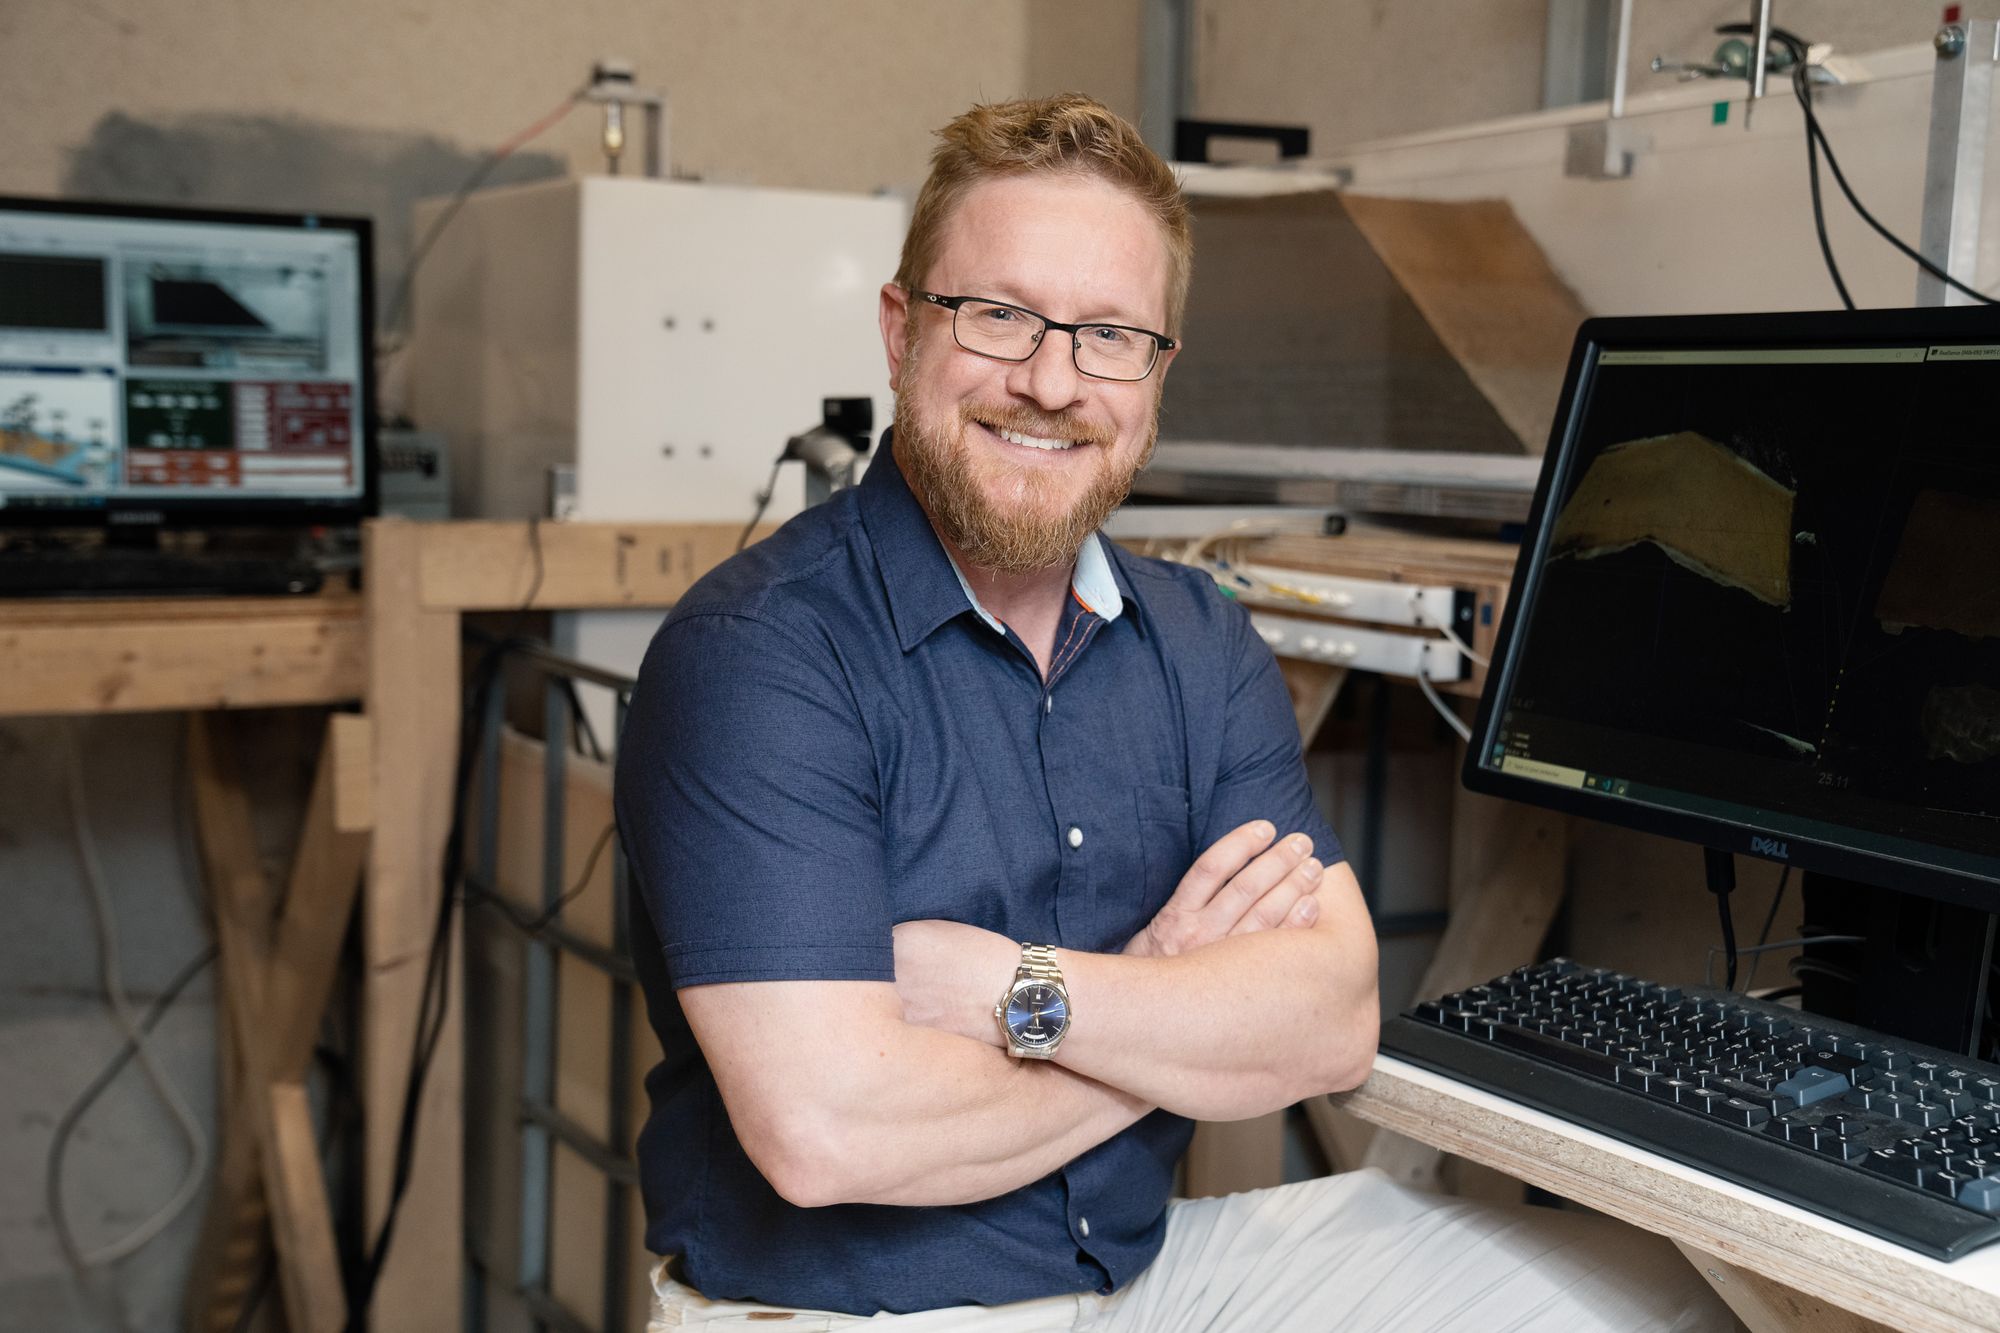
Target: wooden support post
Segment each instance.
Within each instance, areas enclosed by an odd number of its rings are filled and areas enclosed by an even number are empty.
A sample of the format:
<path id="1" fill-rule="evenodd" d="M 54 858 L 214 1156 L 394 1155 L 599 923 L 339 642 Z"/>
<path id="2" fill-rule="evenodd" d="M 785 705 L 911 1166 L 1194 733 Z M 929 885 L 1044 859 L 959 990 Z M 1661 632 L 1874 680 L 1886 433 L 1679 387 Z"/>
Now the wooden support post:
<path id="1" fill-rule="evenodd" d="M 1418 989 L 1418 996 L 1434 996 L 1481 982 L 1533 958 L 1564 895 L 1568 829 L 1564 815 L 1461 792 L 1455 805 L 1453 875 L 1455 892 L 1449 925 Z M 1404 1184 L 1436 1189 L 1442 1153 L 1399 1135 L 1377 1134 L 1364 1157 L 1364 1164 L 1385 1170 Z"/>
<path id="2" fill-rule="evenodd" d="M 369 727 L 361 717 L 337 713 L 330 720 L 284 907 L 274 929 L 271 897 L 258 861 L 247 794 L 236 775 L 226 714 L 207 714 L 193 721 L 190 742 L 202 855 L 214 907 L 228 1035 L 221 1056 L 235 1072 L 228 1081 L 221 1159 L 186 1304 L 187 1322 L 196 1331 L 235 1327 L 265 1259 L 267 1234 L 275 1238 L 288 1325 L 296 1333 L 332 1333 L 345 1323 L 345 1302 L 331 1216 L 304 1082 L 321 1016 L 332 988 L 340 945 L 355 898 L 369 821 Z"/>
<path id="3" fill-rule="evenodd" d="M 375 1237 L 391 1201 L 396 1150 L 432 939 L 439 916 L 442 859 L 450 823 L 460 718 L 459 617 L 455 609 L 431 610 L 422 596 L 425 525 L 395 518 L 370 522 L 364 529 L 367 635 L 366 705 L 374 730 L 375 833 L 368 856 L 363 915 L 364 962 L 362 1096 L 367 1138 L 364 1155 L 364 1236 Z M 456 917 L 447 930 L 450 967 L 445 1023 L 419 1101 L 411 1176 L 370 1314 L 375 1333 L 458 1328 L 463 1257 L 461 979 Z"/>
<path id="4" fill-rule="evenodd" d="M 1752 1333 L 1892 1333 L 1888 1326 L 1820 1300 L 1774 1280 L 1732 1264 L 1676 1238 L 1673 1243 Z"/>

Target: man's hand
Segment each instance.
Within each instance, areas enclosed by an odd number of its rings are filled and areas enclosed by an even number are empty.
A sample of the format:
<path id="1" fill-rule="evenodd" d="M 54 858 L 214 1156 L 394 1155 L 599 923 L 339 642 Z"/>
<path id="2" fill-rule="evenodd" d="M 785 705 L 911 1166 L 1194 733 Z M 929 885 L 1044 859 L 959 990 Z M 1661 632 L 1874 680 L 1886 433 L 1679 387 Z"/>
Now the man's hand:
<path id="1" fill-rule="evenodd" d="M 1312 842 L 1305 834 L 1293 834 L 1274 844 L 1275 826 L 1262 820 L 1245 824 L 1223 836 L 1200 855 L 1154 918 L 1123 948 L 1126 956 L 1164 957 L 1188 952 L 1226 937 L 1288 926 L 1309 927 L 1318 919 L 1319 905 L 1314 896 L 1324 868 L 1311 854 Z"/>

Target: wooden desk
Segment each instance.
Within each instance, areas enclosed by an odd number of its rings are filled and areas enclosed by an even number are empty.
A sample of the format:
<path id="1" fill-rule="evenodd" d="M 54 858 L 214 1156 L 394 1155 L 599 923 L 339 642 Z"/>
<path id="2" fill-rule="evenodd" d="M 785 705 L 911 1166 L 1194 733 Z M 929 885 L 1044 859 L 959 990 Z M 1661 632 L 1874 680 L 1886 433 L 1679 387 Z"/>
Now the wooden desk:
<path id="1" fill-rule="evenodd" d="M 1330 1099 L 1348 1113 L 1492 1168 L 1674 1240 L 1753 1330 L 1790 1328 L 1832 1331 L 1871 1327 L 1868 1319 L 1894 1329 L 1951 1331 L 2000 1328 L 2000 1246 L 1993 1246 L 1946 1265 L 1691 1168 L 1385 1055 L 1363 1087 Z"/>
<path id="2" fill-rule="evenodd" d="M 31 599 L 0 601 L 0 716 L 237 708 L 337 703 L 362 697 L 364 651 L 363 600 L 357 593 L 331 592 L 311 597 L 77 600 Z"/>

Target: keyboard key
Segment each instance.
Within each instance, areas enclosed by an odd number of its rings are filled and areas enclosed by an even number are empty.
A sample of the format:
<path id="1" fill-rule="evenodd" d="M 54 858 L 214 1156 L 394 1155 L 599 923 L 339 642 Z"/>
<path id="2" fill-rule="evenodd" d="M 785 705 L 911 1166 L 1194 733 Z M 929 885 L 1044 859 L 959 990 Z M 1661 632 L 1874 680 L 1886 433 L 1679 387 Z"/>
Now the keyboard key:
<path id="1" fill-rule="evenodd" d="M 1797 1073 L 1775 1085 L 1773 1091 L 1779 1095 L 1792 1098 L 1802 1107 L 1849 1092 L 1852 1087 L 1844 1076 L 1833 1071 L 1813 1066 L 1800 1068 Z"/>
<path id="2" fill-rule="evenodd" d="M 1969 1175 L 1947 1168 L 1933 1171 L 1921 1182 L 1924 1188 L 1951 1198 L 1957 1199 L 1961 1186 L 1982 1179 L 1975 1175 Z"/>
<path id="3" fill-rule="evenodd" d="M 1921 1188 L 1929 1176 L 1937 1168 L 1898 1153 L 1892 1149 L 1883 1148 L 1872 1151 L 1861 1162 L 1865 1168 Z"/>
<path id="4" fill-rule="evenodd" d="M 1710 1114 L 1729 1123 L 1748 1129 L 1756 1129 L 1770 1119 L 1772 1114 L 1769 1108 L 1738 1097 L 1726 1097 L 1707 1108 Z"/>
<path id="5" fill-rule="evenodd" d="M 1987 1176 L 1960 1184 L 1955 1197 L 1959 1203 L 1989 1214 L 2000 1214 L 2000 1177 Z"/>

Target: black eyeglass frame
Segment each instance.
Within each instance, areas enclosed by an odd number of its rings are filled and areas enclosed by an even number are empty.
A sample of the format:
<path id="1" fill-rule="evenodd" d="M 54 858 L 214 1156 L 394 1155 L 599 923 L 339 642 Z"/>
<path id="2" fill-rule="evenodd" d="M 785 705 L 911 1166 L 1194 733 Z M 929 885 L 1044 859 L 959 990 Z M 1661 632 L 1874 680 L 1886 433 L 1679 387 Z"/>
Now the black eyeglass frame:
<path id="1" fill-rule="evenodd" d="M 1067 323 L 1057 321 L 1029 308 L 1012 303 L 971 295 L 945 296 L 921 290 L 911 290 L 911 296 L 953 312 L 953 339 L 963 350 L 1012 365 L 1030 360 L 1040 347 L 1042 334 L 1052 329 L 1070 334 L 1072 364 L 1079 374 L 1113 383 L 1136 383 L 1146 381 L 1157 366 L 1162 352 L 1174 350 L 1180 345 L 1177 340 L 1147 329 L 1102 321 Z M 989 351 L 967 346 L 957 335 L 956 322 L 957 312 L 967 301 L 1014 311 L 1040 321 L 1044 328 L 1034 337 L 1035 349 L 1018 358 L 1005 357 Z M 1156 351 L 1143 373 L 1129 379 L 1103 375 L 1083 369 L 1078 358 L 1081 331 L 1095 328 L 1108 328 L 1143 336 L 1152 340 Z"/>

